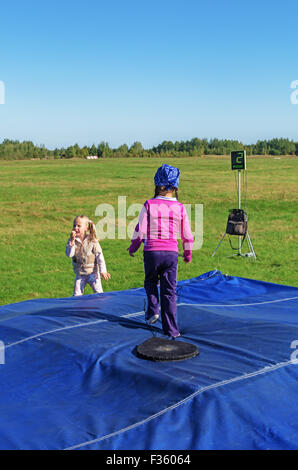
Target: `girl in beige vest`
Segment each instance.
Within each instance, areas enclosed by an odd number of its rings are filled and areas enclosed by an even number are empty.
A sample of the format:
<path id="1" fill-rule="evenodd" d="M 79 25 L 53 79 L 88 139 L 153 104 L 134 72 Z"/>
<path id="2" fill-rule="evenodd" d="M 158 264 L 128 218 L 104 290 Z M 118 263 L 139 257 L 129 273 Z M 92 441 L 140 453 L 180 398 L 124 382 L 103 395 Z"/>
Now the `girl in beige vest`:
<path id="1" fill-rule="evenodd" d="M 103 254 L 96 235 L 96 231 L 94 223 L 86 216 L 80 215 L 75 218 L 73 224 L 73 229 L 67 243 L 65 252 L 68 257 L 72 258 L 73 267 L 75 275 L 75 281 L 73 295 L 78 296 L 83 295 L 86 283 L 89 284 L 95 293 L 99 293 L 103 292 L 101 281 L 101 277 L 108 282 L 111 276 L 107 271 Z"/>

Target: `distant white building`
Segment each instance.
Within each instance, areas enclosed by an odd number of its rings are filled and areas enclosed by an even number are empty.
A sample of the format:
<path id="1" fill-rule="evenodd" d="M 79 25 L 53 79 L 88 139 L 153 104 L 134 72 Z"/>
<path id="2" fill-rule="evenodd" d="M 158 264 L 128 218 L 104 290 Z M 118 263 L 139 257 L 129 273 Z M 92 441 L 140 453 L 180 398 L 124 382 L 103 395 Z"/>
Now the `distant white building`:
<path id="1" fill-rule="evenodd" d="M 98 158 L 97 154 L 96 156 L 86 156 L 86 159 L 98 159 Z"/>

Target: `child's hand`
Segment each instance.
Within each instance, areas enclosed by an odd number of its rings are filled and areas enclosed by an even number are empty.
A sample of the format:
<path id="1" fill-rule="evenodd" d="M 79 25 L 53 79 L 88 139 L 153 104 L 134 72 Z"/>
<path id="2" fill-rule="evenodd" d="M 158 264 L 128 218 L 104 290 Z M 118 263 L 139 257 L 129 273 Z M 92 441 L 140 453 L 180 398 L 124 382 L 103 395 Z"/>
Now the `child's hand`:
<path id="1" fill-rule="evenodd" d="M 107 272 L 103 273 L 100 274 L 101 278 L 102 278 L 106 281 L 108 281 L 111 277 L 111 275 Z"/>
<path id="2" fill-rule="evenodd" d="M 130 253 L 129 248 L 127 248 L 127 252 L 128 251 L 130 256 L 133 257 L 134 257 L 134 254 Z"/>
<path id="3" fill-rule="evenodd" d="M 183 258 L 185 263 L 188 264 L 191 262 L 192 256 L 192 252 L 188 250 L 185 250 L 183 254 Z"/>
<path id="4" fill-rule="evenodd" d="M 70 235 L 70 245 L 72 246 L 74 245 L 75 237 L 76 239 L 76 234 L 75 230 L 73 230 Z"/>

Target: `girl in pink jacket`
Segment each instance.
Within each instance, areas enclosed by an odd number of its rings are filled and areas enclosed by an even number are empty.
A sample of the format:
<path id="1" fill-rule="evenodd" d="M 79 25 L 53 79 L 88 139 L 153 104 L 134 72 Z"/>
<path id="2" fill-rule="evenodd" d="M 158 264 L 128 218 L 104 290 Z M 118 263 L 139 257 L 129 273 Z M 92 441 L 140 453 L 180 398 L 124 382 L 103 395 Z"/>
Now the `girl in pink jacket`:
<path id="1" fill-rule="evenodd" d="M 151 325 L 159 319 L 159 306 L 158 283 L 160 280 L 161 319 L 164 334 L 174 339 L 180 335 L 177 320 L 176 294 L 178 254 L 178 236 L 181 235 L 183 246 L 183 257 L 185 262 L 190 263 L 192 256 L 193 239 L 186 210 L 182 203 L 178 202 L 178 189 L 180 172 L 178 168 L 164 164 L 157 171 L 155 175 L 155 196 L 145 202 L 139 217 L 139 221 L 128 249 L 130 256 L 137 251 L 143 241 L 144 243 L 144 260 L 145 280 L 144 285 L 148 301 L 148 306 L 145 316 L 146 321 Z"/>

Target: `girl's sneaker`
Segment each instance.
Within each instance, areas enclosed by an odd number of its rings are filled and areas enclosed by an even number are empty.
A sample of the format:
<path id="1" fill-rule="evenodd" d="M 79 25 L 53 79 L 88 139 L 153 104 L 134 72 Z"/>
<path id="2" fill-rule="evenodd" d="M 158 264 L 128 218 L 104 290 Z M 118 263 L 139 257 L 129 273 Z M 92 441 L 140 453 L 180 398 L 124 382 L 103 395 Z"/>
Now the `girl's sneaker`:
<path id="1" fill-rule="evenodd" d="M 156 323 L 159 318 L 159 316 L 160 315 L 156 314 L 152 316 L 147 320 L 146 320 L 149 325 L 151 325 L 155 323 Z"/>
<path id="2" fill-rule="evenodd" d="M 180 333 L 179 334 L 175 336 L 171 336 L 171 339 L 174 340 L 179 337 L 181 336 Z"/>

